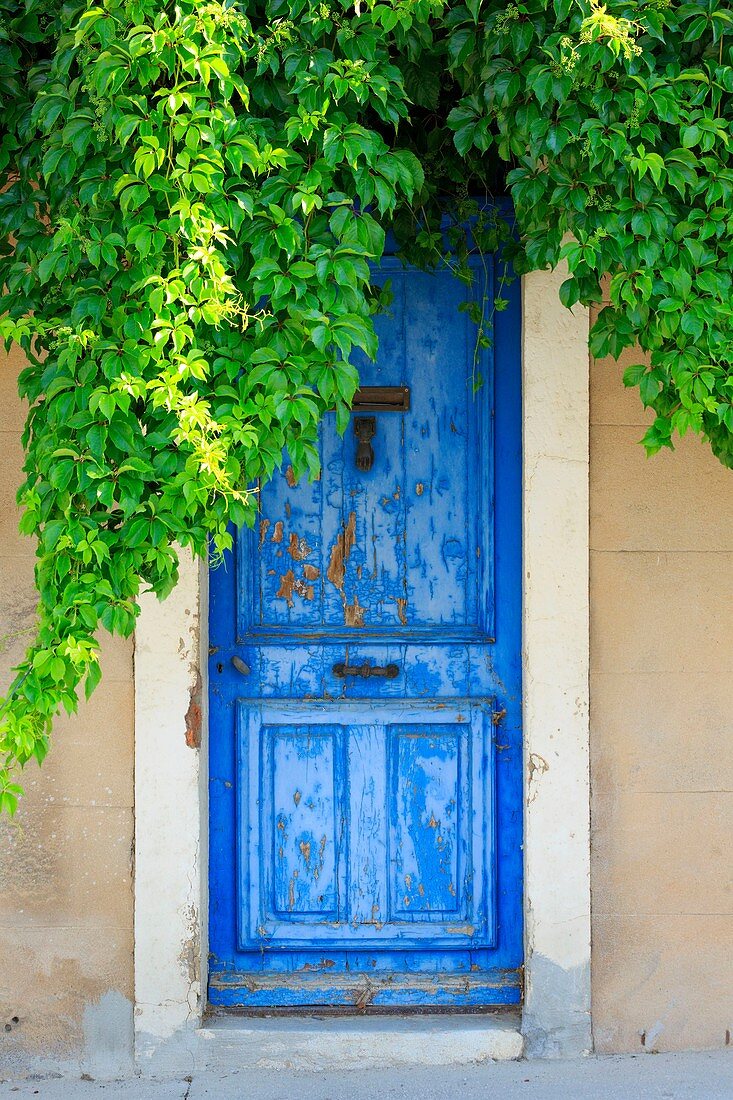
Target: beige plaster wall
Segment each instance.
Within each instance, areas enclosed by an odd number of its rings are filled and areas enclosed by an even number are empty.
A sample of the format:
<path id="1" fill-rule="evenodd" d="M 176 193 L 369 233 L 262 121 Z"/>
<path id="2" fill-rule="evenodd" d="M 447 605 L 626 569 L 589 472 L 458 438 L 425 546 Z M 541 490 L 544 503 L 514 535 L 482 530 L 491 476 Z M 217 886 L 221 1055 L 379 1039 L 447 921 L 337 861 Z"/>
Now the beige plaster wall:
<path id="1" fill-rule="evenodd" d="M 638 445 L 646 418 L 635 392 L 623 390 L 622 369 L 639 358 L 629 354 L 622 363 L 596 362 L 591 367 L 591 697 L 593 1026 L 598 1051 L 664 1050 L 720 1047 L 730 1043 L 733 1030 L 733 503 L 733 477 L 697 439 L 685 439 L 676 450 L 648 460 Z"/>
<path id="2" fill-rule="evenodd" d="M 131 644 L 107 640 L 103 645 L 103 685 L 75 719 L 58 721 L 51 750 L 42 769 L 29 765 L 23 779 L 27 794 L 13 822 L 0 818 L 0 1076 L 14 1068 L 48 1070 L 77 1067 L 92 1073 L 116 1072 L 129 1066 L 132 1045 L 133 921 L 132 866 L 133 834 L 133 689 Z M 21 478 L 20 434 L 24 415 L 15 391 L 15 376 L 23 364 L 22 355 L 0 355 L 0 692 L 7 687 L 11 670 L 31 636 L 34 617 L 33 544 L 17 533 L 16 490 Z"/>

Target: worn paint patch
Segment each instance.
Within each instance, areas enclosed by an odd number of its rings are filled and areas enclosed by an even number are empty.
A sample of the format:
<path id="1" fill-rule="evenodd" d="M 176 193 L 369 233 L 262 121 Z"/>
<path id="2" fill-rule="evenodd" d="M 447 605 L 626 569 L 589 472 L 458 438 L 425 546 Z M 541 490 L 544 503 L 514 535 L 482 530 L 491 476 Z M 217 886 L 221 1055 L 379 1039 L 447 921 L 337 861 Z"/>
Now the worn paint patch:
<path id="1" fill-rule="evenodd" d="M 117 990 L 108 990 L 96 1001 L 87 1005 L 83 1015 L 84 1051 L 82 1067 L 90 1076 L 104 1078 L 116 1077 L 131 1072 L 133 1056 L 133 1006 L 130 1000 Z"/>
<path id="2" fill-rule="evenodd" d="M 326 574 L 328 579 L 334 586 L 340 594 L 343 606 L 345 625 L 351 627 L 360 627 L 364 625 L 366 607 L 361 605 L 357 594 L 349 604 L 345 591 L 345 584 L 346 568 L 353 549 L 356 543 L 356 513 L 351 511 L 347 523 L 343 526 L 331 550 L 330 559 Z"/>
<path id="3" fill-rule="evenodd" d="M 590 1052 L 592 1045 L 589 992 L 590 988 L 590 963 L 585 963 L 565 968 L 539 952 L 534 952 L 531 961 L 531 980 L 522 1017 L 522 1028 L 525 1039 L 527 1056 L 547 1058 L 577 1057 L 580 1052 Z"/>
<path id="4" fill-rule="evenodd" d="M 305 600 L 312 601 L 314 597 L 314 587 L 301 579 L 296 579 L 293 585 L 293 591 L 295 592 Z"/>
<path id="5" fill-rule="evenodd" d="M 293 608 L 293 593 L 296 580 L 293 570 L 289 569 L 286 573 L 281 576 L 280 586 L 276 594 L 278 598 L 285 599 L 289 608 Z"/>
<path id="6" fill-rule="evenodd" d="M 344 617 L 345 625 L 352 627 L 360 627 L 364 625 L 364 617 L 366 609 L 360 605 L 358 596 L 354 596 L 354 600 L 351 604 L 344 602 Z"/>
<path id="7" fill-rule="evenodd" d="M 545 759 L 538 753 L 531 753 L 528 760 L 528 792 L 527 799 L 529 805 L 537 798 L 539 780 L 549 769 L 549 765 Z"/>
<path id="8" fill-rule="evenodd" d="M 356 540 L 356 513 L 351 511 L 347 523 L 342 528 L 331 550 L 330 559 L 326 574 L 329 581 L 343 594 L 346 567 Z"/>
<path id="9" fill-rule="evenodd" d="M 287 551 L 294 562 L 299 562 L 305 559 L 311 552 L 311 548 L 308 544 L 305 538 L 299 537 L 294 531 L 290 535 Z"/>
<path id="10" fill-rule="evenodd" d="M 331 959 L 322 959 L 315 963 L 307 962 L 299 969 L 306 972 L 327 970 L 332 969 L 335 965 L 335 961 Z"/>
<path id="11" fill-rule="evenodd" d="M 293 595 L 296 594 L 305 600 L 312 601 L 314 598 L 314 588 L 312 584 L 309 584 L 301 578 L 297 578 L 291 568 L 286 573 L 281 575 L 280 582 L 280 586 L 277 592 L 277 597 L 285 600 L 288 607 L 292 608 L 294 605 Z"/>
<path id="12" fill-rule="evenodd" d="M 201 745 L 202 719 L 202 681 L 200 669 L 196 666 L 194 670 L 194 680 L 189 697 L 189 703 L 185 717 L 185 740 L 188 747 L 195 749 L 199 749 Z"/>
<path id="13" fill-rule="evenodd" d="M 190 995 L 197 996 L 197 991 L 200 985 L 200 925 L 198 907 L 192 903 L 188 903 L 183 911 L 186 927 L 186 933 L 179 956 L 179 962 L 185 974 L 190 985 Z"/>

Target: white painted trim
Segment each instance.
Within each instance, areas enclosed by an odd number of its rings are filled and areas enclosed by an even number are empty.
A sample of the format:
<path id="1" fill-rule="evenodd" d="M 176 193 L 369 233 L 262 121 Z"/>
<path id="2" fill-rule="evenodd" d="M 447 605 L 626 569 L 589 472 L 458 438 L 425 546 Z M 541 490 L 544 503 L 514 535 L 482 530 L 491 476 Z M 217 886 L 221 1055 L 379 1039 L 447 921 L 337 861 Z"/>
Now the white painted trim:
<path id="1" fill-rule="evenodd" d="M 590 1049 L 590 798 L 589 769 L 589 311 L 576 307 L 571 313 L 559 303 L 558 288 L 568 272 L 560 270 L 527 275 L 523 282 L 523 558 L 523 699 L 525 763 L 525 994 L 523 1025 L 527 1054 L 570 1056 Z"/>
<path id="2" fill-rule="evenodd" d="M 523 656 L 524 660 L 526 985 L 523 1026 L 528 1054 L 572 1055 L 590 1048 L 589 734 L 588 481 L 588 313 L 584 310 L 565 311 L 556 293 L 564 274 L 535 273 L 523 279 L 524 526 Z M 198 672 L 202 678 L 202 698 L 205 709 L 207 652 L 206 570 L 183 555 L 179 587 L 165 603 L 144 596 L 136 638 L 135 687 L 136 767 L 135 986 L 136 1055 L 141 1063 L 180 1070 L 201 1046 L 202 990 L 206 989 L 207 831 L 205 712 L 202 750 L 186 746 L 185 717 Z"/>
<path id="3" fill-rule="evenodd" d="M 189 1046 L 202 1015 L 206 951 L 207 879 L 208 875 L 206 779 L 202 750 L 187 744 L 187 713 L 191 704 L 203 706 L 199 730 L 205 736 L 206 662 L 200 650 L 206 643 L 206 583 L 202 584 L 200 567 L 187 552 L 181 554 L 179 584 L 163 603 L 151 595 L 143 595 L 135 642 L 135 1059 L 144 1062 L 165 1049 L 174 1069 L 182 1068 L 181 1050 Z"/>

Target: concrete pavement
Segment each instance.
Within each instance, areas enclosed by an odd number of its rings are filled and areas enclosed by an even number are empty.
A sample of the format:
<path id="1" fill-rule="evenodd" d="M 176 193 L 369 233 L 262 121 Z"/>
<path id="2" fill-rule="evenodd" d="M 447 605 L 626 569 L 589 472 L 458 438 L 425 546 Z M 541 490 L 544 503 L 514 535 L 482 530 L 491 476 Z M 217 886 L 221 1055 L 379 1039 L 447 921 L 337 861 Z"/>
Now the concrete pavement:
<path id="1" fill-rule="evenodd" d="M 218 1069 L 199 1072 L 189 1077 L 127 1080 L 123 1082 L 97 1082 L 66 1078 L 0 1082 L 0 1100 L 148 1100 L 347 1100 L 733 1100 L 733 1050 L 721 1052 L 595 1057 L 574 1061 L 501 1062 L 457 1067 L 425 1067 L 325 1073 L 261 1070 Z"/>

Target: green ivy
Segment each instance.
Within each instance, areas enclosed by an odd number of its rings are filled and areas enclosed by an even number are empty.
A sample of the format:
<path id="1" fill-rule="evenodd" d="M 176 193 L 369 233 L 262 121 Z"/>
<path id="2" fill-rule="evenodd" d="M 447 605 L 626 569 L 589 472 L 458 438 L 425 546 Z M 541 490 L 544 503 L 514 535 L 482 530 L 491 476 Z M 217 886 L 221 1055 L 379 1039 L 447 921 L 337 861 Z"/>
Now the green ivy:
<path id="1" fill-rule="evenodd" d="M 604 277 L 611 295 L 591 333 L 592 353 L 612 356 L 637 343 L 649 356 L 624 377 L 657 416 L 643 441 L 651 453 L 691 429 L 707 438 L 721 462 L 733 466 L 731 115 L 733 11 L 709 0 L 673 6 L 665 0 L 601 5 L 592 0 L 445 3 L 441 0 L 220 2 L 107 0 L 92 8 L 75 0 L 0 0 L 0 172 L 0 281 L 4 286 L 2 338 L 20 343 L 30 361 L 19 386 L 28 403 L 22 530 L 37 537 L 38 635 L 0 707 L 0 808 L 13 812 L 20 792 L 14 767 L 44 757 L 54 715 L 75 709 L 81 683 L 88 695 L 100 680 L 97 629 L 130 635 L 143 587 L 163 598 L 177 582 L 177 546 L 220 555 L 231 545 L 230 526 L 254 521 L 257 482 L 272 475 L 286 448 L 296 476 L 317 474 L 317 424 L 329 409 L 343 430 L 358 380 L 351 352 L 377 353 L 373 317 L 389 298 L 369 281 L 391 230 L 406 259 L 426 269 L 446 262 L 470 282 L 469 253 L 499 251 L 518 273 L 569 262 L 564 304 L 601 302 Z M 516 229 L 485 208 L 506 185 L 514 201 Z M 467 304 L 485 343 L 497 301 Z"/>
<path id="2" fill-rule="evenodd" d="M 463 99 L 448 117 L 458 151 L 494 146 L 511 167 L 507 177 L 522 234 L 520 270 L 554 266 L 565 257 L 572 273 L 560 291 L 564 304 L 601 302 L 603 276 L 610 276 L 610 305 L 603 308 L 590 336 L 594 356 L 619 355 L 624 348 L 638 345 L 648 358 L 625 372 L 625 384 L 639 387 L 642 401 L 657 414 L 643 441 L 651 454 L 692 430 L 704 436 L 722 463 L 733 467 L 733 158 L 731 149 L 733 90 L 733 9 L 711 0 L 674 4 L 667 0 L 602 5 L 594 0 L 556 0 L 551 4 L 537 1 L 524 4 L 469 4 L 456 19 L 450 50 Z"/>

